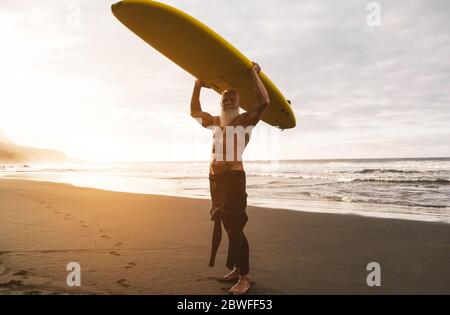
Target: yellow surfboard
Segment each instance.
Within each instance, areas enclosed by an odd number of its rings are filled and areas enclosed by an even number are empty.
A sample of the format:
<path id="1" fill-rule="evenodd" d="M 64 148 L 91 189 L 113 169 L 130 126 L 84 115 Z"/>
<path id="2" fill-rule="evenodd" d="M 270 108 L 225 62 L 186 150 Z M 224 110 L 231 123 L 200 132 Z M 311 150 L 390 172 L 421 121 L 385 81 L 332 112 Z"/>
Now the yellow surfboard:
<path id="1" fill-rule="evenodd" d="M 240 106 L 247 111 L 258 101 L 253 82 L 249 72 L 252 65 L 251 61 L 221 36 L 205 25 L 191 16 L 173 7 L 156 1 L 146 0 L 124 0 L 112 5 L 113 14 L 130 30 L 158 51 L 195 77 L 203 81 L 219 93 L 230 88 L 236 89 L 240 95 Z M 289 102 L 275 85 L 264 73 L 260 72 L 260 77 L 268 92 L 270 100 L 270 104 L 261 119 L 271 125 L 283 129 L 293 128 L 297 123 Z"/>

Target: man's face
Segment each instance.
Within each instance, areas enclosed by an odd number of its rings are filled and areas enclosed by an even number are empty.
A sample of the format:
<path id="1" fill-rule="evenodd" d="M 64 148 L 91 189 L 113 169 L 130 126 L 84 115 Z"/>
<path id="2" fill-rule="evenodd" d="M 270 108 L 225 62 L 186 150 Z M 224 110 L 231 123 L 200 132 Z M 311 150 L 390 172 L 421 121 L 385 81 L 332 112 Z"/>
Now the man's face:
<path id="1" fill-rule="evenodd" d="M 227 92 L 229 93 L 225 93 L 222 97 L 221 105 L 223 110 L 226 111 L 230 111 L 234 110 L 238 108 L 238 97 L 236 93 L 232 92 Z"/>

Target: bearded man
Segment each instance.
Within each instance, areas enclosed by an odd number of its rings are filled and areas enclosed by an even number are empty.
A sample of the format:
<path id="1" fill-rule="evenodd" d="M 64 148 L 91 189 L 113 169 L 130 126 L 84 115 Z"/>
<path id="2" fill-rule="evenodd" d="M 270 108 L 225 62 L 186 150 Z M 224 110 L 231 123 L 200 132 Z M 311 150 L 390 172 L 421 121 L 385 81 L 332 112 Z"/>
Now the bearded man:
<path id="1" fill-rule="evenodd" d="M 248 218 L 245 210 L 247 205 L 246 178 L 242 160 L 242 154 L 250 139 L 252 129 L 260 120 L 262 115 L 269 104 L 269 99 L 267 91 L 259 77 L 260 68 L 258 64 L 253 62 L 253 66 L 249 71 L 254 83 L 255 91 L 258 101 L 249 112 L 239 113 L 239 93 L 233 89 L 225 90 L 221 96 L 221 111 L 220 116 L 213 116 L 206 112 L 202 111 L 200 101 L 200 92 L 202 87 L 210 88 L 200 80 L 196 80 L 191 101 L 191 116 L 197 119 L 202 126 L 213 130 L 214 140 L 209 170 L 209 177 L 212 205 L 210 213 L 211 219 L 214 223 L 213 241 L 210 262 L 210 266 L 214 265 L 215 256 L 220 242 L 223 224 L 228 236 L 229 242 L 227 265 L 231 272 L 221 278 L 222 281 L 238 281 L 229 291 L 230 294 L 239 295 L 247 293 L 251 286 L 249 274 L 249 244 L 243 230 Z"/>

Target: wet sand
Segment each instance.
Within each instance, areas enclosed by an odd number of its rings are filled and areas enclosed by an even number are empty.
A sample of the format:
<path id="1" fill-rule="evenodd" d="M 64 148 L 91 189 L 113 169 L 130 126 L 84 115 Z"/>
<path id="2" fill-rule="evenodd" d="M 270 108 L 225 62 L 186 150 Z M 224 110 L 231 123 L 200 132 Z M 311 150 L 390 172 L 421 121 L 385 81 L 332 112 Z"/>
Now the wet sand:
<path id="1" fill-rule="evenodd" d="M 0 178 L 0 294 L 225 294 L 232 284 L 220 283 L 215 279 L 229 271 L 225 267 L 227 240 L 224 235 L 215 268 L 208 267 L 211 237 L 213 225 L 209 218 L 209 200 L 113 192 L 55 183 Z M 439 293 L 450 294 L 450 224 L 364 217 L 353 215 L 325 214 L 255 207 L 250 207 L 246 210 L 250 218 L 245 230 L 250 243 L 250 275 L 255 283 L 251 294 L 325 294 L 348 293 L 364 294 Z M 66 267 L 69 262 L 78 262 L 81 267 L 81 287 L 67 287 L 66 282 L 67 272 Z M 367 272 L 366 267 L 369 262 L 378 262 L 381 267 L 381 287 L 368 287 L 366 283 Z"/>

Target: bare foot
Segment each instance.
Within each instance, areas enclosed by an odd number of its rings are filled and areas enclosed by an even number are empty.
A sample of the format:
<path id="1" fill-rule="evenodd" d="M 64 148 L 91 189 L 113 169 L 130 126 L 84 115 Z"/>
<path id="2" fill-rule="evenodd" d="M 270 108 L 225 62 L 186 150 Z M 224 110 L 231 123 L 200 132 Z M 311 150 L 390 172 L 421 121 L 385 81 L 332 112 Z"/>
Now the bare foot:
<path id="1" fill-rule="evenodd" d="M 234 295 L 239 295 L 246 294 L 249 290 L 251 288 L 251 284 L 250 279 L 248 276 L 241 276 L 240 275 L 239 280 L 228 292 L 229 294 Z"/>
<path id="2" fill-rule="evenodd" d="M 239 269 L 235 267 L 231 272 L 224 276 L 219 280 L 223 281 L 233 281 L 239 279 Z"/>

